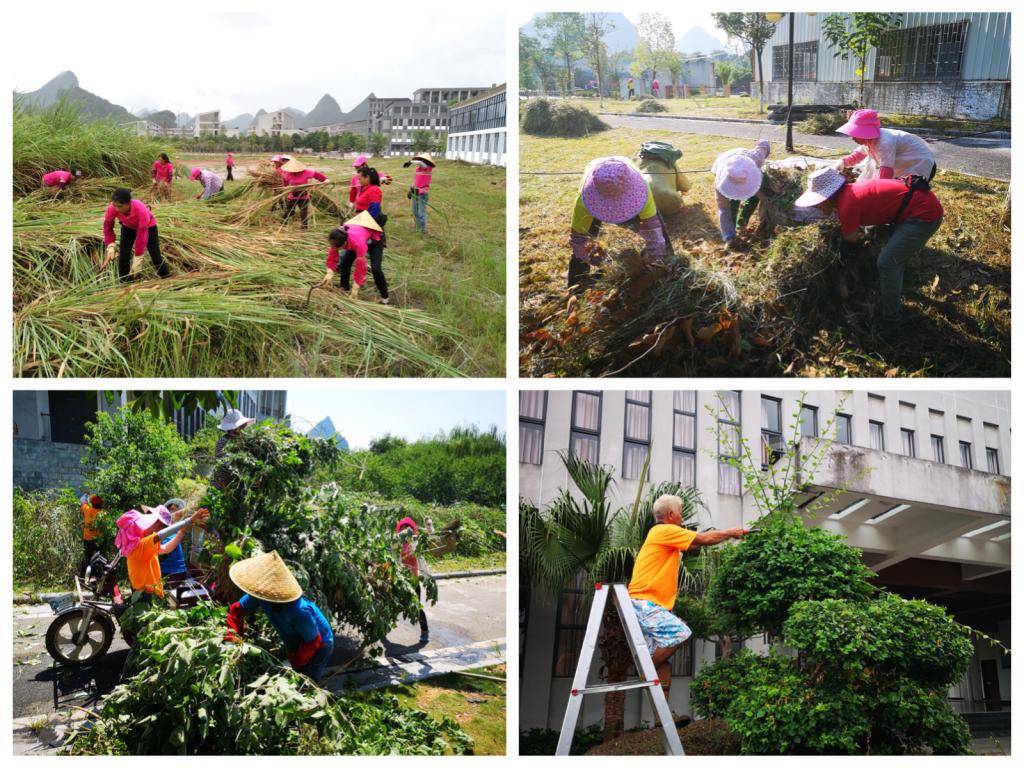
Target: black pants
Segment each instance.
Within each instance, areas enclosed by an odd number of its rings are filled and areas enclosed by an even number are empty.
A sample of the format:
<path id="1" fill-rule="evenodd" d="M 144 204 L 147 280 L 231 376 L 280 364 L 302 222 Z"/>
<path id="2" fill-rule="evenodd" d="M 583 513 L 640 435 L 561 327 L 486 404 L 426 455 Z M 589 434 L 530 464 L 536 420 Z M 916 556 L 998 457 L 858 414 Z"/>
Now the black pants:
<path id="1" fill-rule="evenodd" d="M 568 287 L 580 286 L 587 281 L 590 271 L 590 265 L 570 256 L 568 271 Z M 666 249 L 666 258 L 675 255 L 664 221 L 659 211 L 657 215 L 663 231 Z M 590 238 L 596 238 L 600 232 L 603 222 L 595 218 L 588 231 Z M 621 225 L 635 232 L 639 232 L 639 217 L 635 217 Z"/>
<path id="2" fill-rule="evenodd" d="M 83 577 L 85 576 L 86 570 L 94 554 L 100 551 L 100 545 L 98 540 L 83 540 L 83 550 L 84 548 L 83 558 L 79 570 L 79 575 Z"/>
<path id="3" fill-rule="evenodd" d="M 301 199 L 286 199 L 285 204 L 284 221 L 287 222 L 297 206 L 299 212 L 302 229 L 308 228 L 308 218 L 309 198 Z"/>
<path id="4" fill-rule="evenodd" d="M 233 168 L 233 166 L 226 166 L 227 173 L 226 176 L 226 181 L 234 180 L 233 173 L 232 174 Z"/>
<path id="5" fill-rule="evenodd" d="M 426 615 L 424 609 L 421 607 L 419 614 L 419 624 L 422 634 L 427 634 L 429 631 Z M 422 601 L 422 585 L 417 583 L 417 592 L 418 598 Z"/>
<path id="6" fill-rule="evenodd" d="M 384 249 L 384 241 L 371 241 L 367 255 L 374 282 L 382 298 L 388 298 L 389 294 L 386 278 L 382 269 L 382 264 Z M 351 272 L 356 259 L 356 251 L 346 250 L 343 255 L 339 267 L 340 284 L 343 290 L 347 291 L 351 288 L 350 281 Z"/>
<path id="7" fill-rule="evenodd" d="M 137 230 L 122 225 L 121 232 L 118 265 L 119 278 L 126 281 L 130 275 L 132 260 L 132 256 L 137 235 Z M 149 229 L 147 247 L 152 263 L 158 274 L 162 278 L 170 276 L 170 271 L 160 252 L 158 229 L 156 225 Z"/>

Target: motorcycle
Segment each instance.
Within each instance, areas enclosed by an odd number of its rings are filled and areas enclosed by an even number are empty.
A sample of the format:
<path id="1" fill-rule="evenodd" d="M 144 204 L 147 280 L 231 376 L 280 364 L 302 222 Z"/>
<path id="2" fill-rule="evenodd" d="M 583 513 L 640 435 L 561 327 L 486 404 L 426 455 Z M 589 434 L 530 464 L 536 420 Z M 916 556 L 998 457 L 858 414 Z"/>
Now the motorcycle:
<path id="1" fill-rule="evenodd" d="M 112 560 L 108 560 L 100 553 L 94 553 L 83 577 L 75 576 L 75 591 L 49 601 L 55 616 L 46 632 L 45 645 L 50 656 L 61 665 L 79 667 L 95 664 L 109 649 L 121 617 L 129 606 L 130 596 L 127 600 L 121 593 L 117 578 L 117 571 L 121 558 L 120 552 Z M 172 608 L 185 609 L 212 598 L 205 584 L 189 576 L 169 586 L 168 595 Z M 134 637 L 129 633 L 121 631 L 128 646 L 134 645 Z"/>

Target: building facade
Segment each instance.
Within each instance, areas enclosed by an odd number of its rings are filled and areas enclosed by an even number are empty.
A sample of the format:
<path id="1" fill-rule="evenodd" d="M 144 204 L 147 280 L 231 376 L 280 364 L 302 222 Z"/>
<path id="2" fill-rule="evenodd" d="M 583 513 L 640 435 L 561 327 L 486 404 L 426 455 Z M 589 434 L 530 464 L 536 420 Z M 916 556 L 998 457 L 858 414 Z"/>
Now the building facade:
<path id="1" fill-rule="evenodd" d="M 901 14 L 901 26 L 886 35 L 883 45 L 869 50 L 864 69 L 864 99 L 860 99 L 859 63 L 853 58 L 844 61 L 822 35 L 822 20 L 827 14 L 794 14 L 794 103 L 848 104 L 857 101 L 882 113 L 917 114 L 981 120 L 1010 118 L 1010 13 L 924 12 Z M 766 96 L 769 102 L 786 103 L 788 82 L 789 21 L 784 18 L 776 27 L 773 37 L 766 44 L 763 57 Z M 756 99 L 756 78 L 751 87 Z"/>
<path id="2" fill-rule="evenodd" d="M 367 137 L 375 133 L 382 133 L 388 137 L 388 144 L 385 153 L 392 155 L 411 155 L 415 132 L 428 130 L 436 140 L 449 131 L 449 105 L 468 100 L 489 89 L 481 87 L 462 87 L 457 88 L 422 88 L 414 91 L 412 98 L 388 98 L 372 97 L 369 101 L 369 115 L 367 121 Z"/>
<path id="3" fill-rule="evenodd" d="M 220 135 L 222 128 L 219 110 L 198 113 L 193 119 L 192 136 L 196 138 L 203 136 L 215 136 Z"/>
<path id="4" fill-rule="evenodd" d="M 290 135 L 296 131 L 293 116 L 285 110 L 274 111 L 259 115 L 254 121 L 251 132 L 257 135 L 279 136 L 283 134 Z"/>
<path id="5" fill-rule="evenodd" d="M 479 164 L 501 166 L 506 166 L 506 83 L 451 107 L 449 111 L 449 122 L 445 158 Z"/>
<path id="6" fill-rule="evenodd" d="M 863 561 L 878 574 L 876 583 L 903 596 L 929 600 L 945 607 L 959 621 L 1010 645 L 1010 392 L 858 391 L 811 391 L 803 399 L 794 391 L 533 391 L 520 392 L 519 459 L 521 499 L 542 509 L 571 484 L 558 453 L 565 452 L 615 468 L 610 509 L 632 504 L 645 458 L 650 452 L 649 483 L 678 482 L 699 489 L 706 505 L 696 520 L 699 529 L 746 526 L 760 515 L 738 472 L 721 458 L 739 454 L 745 444 L 765 468 L 795 439 L 805 456 L 824 438 L 833 438 L 804 501 L 831 494 L 835 498 L 808 523 L 840 533 L 863 552 Z M 533 594 L 521 584 L 521 728 L 560 728 L 586 618 L 586 606 L 580 590 L 566 590 L 558 600 Z M 954 707 L 966 713 L 1010 708 L 1009 660 L 987 643 L 978 641 L 967 675 L 949 694 Z M 717 654 L 715 645 L 691 639 L 673 660 L 675 675 L 684 679 L 672 686 L 670 704 L 675 712 L 689 712 L 688 680 Z M 652 718 L 639 694 L 627 693 L 627 729 Z M 580 727 L 600 722 L 603 707 L 599 697 L 587 697 Z M 756 651 L 764 648 L 761 638 L 746 641 Z"/>
<path id="7" fill-rule="evenodd" d="M 127 392 L 115 392 L 109 403 L 104 392 L 93 391 L 39 390 L 18 390 L 13 393 L 14 436 L 13 441 L 13 483 L 27 490 L 69 487 L 80 491 L 83 478 L 80 461 L 85 452 L 86 423 L 94 421 L 98 412 L 116 412 L 127 400 Z M 238 397 L 238 407 L 245 415 L 258 420 L 287 421 L 285 391 L 241 390 Z M 199 408 L 189 412 L 179 408 L 172 417 L 177 430 L 184 439 L 189 439 L 212 418 L 219 422 L 220 414 L 211 415 Z"/>

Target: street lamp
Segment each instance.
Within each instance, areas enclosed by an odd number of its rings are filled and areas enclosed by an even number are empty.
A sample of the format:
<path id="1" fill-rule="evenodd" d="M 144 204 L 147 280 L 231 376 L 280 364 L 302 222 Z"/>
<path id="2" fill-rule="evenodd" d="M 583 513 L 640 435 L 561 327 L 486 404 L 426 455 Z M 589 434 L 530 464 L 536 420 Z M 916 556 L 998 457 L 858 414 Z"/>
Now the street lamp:
<path id="1" fill-rule="evenodd" d="M 795 46 L 794 42 L 795 32 L 795 12 L 788 12 L 789 20 L 788 81 L 788 94 L 786 128 L 786 151 L 793 153 L 794 149 L 792 135 L 793 78 Z M 765 18 L 772 23 L 778 23 L 787 13 L 764 13 Z M 808 12 L 808 16 L 816 15 L 816 12 Z"/>

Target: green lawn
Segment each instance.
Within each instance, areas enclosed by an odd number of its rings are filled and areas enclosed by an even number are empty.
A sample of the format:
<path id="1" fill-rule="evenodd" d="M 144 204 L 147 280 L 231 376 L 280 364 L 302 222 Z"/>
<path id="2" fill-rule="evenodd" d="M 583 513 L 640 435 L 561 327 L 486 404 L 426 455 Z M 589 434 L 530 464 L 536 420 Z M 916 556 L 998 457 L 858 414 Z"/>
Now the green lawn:
<path id="1" fill-rule="evenodd" d="M 473 556 L 467 556 L 455 554 L 447 555 L 439 559 L 427 558 L 430 572 L 434 574 L 467 571 L 499 569 L 506 567 L 506 552 L 491 552 Z"/>

